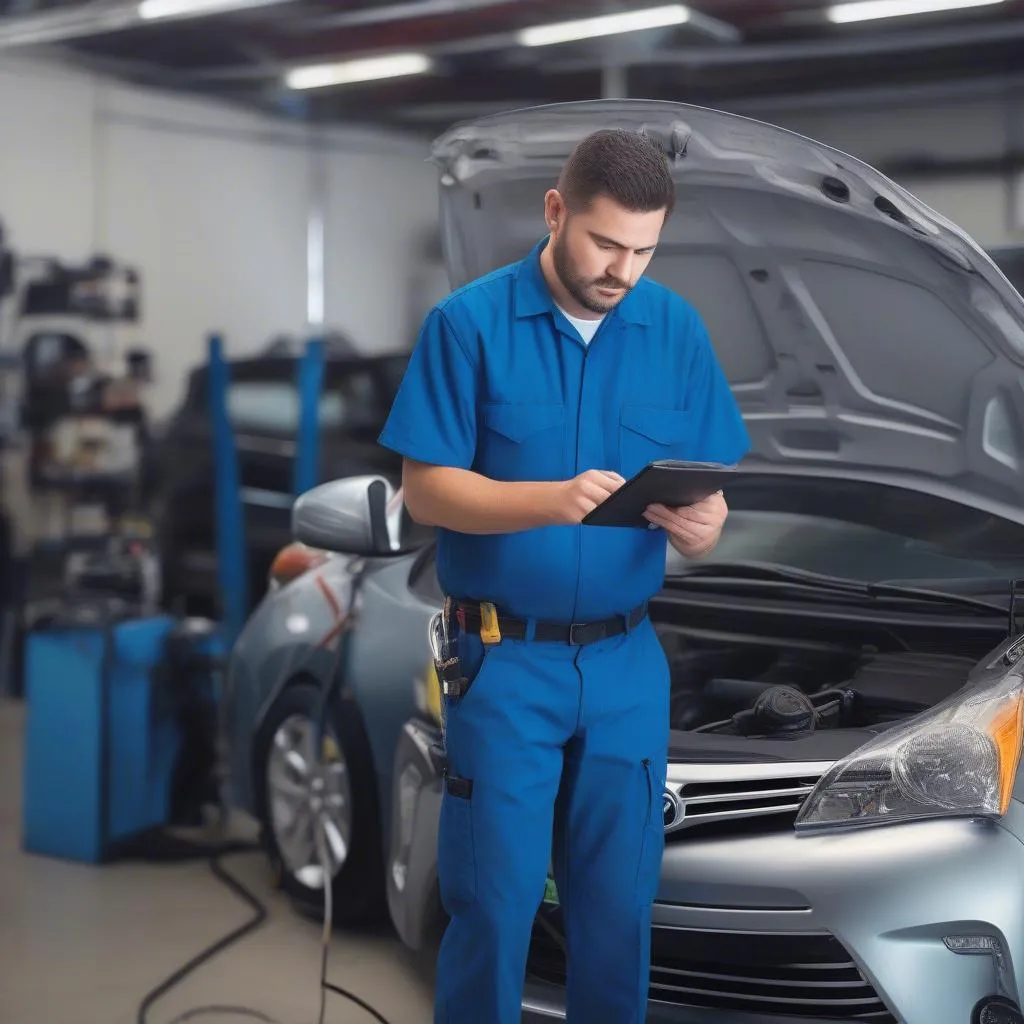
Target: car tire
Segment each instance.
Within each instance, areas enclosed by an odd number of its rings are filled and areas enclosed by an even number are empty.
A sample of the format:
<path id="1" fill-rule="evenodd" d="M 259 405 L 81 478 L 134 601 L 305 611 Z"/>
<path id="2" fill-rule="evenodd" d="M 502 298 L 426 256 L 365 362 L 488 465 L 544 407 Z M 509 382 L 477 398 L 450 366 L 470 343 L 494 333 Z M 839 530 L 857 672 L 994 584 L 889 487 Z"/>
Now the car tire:
<path id="1" fill-rule="evenodd" d="M 327 737 L 332 740 L 347 775 L 346 799 L 349 805 L 350 828 L 343 862 L 332 882 L 333 924 L 346 926 L 378 922 L 386 909 L 385 868 L 375 772 L 370 747 L 356 703 L 343 693 L 336 698 L 328 716 Z M 310 867 L 296 872 L 295 865 L 302 860 L 293 847 L 285 850 L 269 781 L 275 741 L 304 728 L 314 731 L 322 694 L 318 684 L 302 680 L 285 688 L 267 713 L 253 742 L 253 763 L 256 811 L 274 882 L 292 898 L 299 911 L 322 918 L 324 907 L 321 872 L 315 853 Z M 309 885 L 311 870 L 320 877 Z"/>

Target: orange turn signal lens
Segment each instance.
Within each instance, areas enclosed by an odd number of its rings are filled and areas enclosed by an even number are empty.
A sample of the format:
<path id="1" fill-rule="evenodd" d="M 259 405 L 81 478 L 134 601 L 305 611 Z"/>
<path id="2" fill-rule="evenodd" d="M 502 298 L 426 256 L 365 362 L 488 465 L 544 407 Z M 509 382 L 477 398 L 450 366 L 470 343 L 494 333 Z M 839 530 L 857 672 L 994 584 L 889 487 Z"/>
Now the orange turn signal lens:
<path id="1" fill-rule="evenodd" d="M 1003 815 L 1007 811 L 1013 790 L 1021 754 L 1022 732 L 1024 725 L 1024 696 L 1018 693 L 1011 698 L 992 718 L 986 728 L 996 748 L 999 760 L 1000 786 L 1000 808 Z"/>
<path id="2" fill-rule="evenodd" d="M 278 585 L 284 585 L 304 574 L 324 564 L 328 558 L 327 552 L 309 547 L 299 542 L 293 542 L 281 549 L 275 557 L 270 570 L 270 579 Z"/>

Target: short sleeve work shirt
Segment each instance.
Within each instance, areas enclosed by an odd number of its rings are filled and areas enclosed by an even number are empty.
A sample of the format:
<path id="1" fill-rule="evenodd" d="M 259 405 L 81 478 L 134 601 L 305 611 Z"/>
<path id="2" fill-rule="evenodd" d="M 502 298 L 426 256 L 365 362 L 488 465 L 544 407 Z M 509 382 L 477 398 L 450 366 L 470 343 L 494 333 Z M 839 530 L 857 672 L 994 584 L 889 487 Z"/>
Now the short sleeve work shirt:
<path id="1" fill-rule="evenodd" d="M 413 460 L 474 471 L 499 481 L 561 481 L 590 469 L 615 470 L 628 479 L 650 461 L 669 458 L 737 463 L 750 448 L 746 428 L 698 313 L 685 299 L 643 277 L 603 322 L 588 346 L 553 302 L 539 263 L 546 238 L 523 260 L 496 271 L 452 293 L 427 315 L 379 443 Z M 445 593 L 464 600 L 491 600 L 506 614 L 543 621 L 584 622 L 620 614 L 652 597 L 663 584 L 667 537 L 662 530 L 550 526 L 506 534 L 468 535 L 439 529 L 437 560 L 440 586 Z"/>

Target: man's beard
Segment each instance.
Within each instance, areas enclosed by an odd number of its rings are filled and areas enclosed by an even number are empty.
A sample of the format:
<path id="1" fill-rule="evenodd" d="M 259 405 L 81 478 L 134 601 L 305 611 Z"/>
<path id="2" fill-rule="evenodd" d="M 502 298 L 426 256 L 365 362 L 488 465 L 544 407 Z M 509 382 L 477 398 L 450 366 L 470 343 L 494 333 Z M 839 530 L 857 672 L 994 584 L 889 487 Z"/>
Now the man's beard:
<path id="1" fill-rule="evenodd" d="M 581 277 L 576 271 L 571 261 L 563 235 L 556 239 L 552 247 L 552 257 L 554 269 L 563 285 L 569 293 L 583 308 L 601 315 L 606 314 L 618 305 L 632 288 L 623 281 L 607 277 L 591 280 Z M 617 298 L 607 300 L 596 293 L 597 288 L 623 289 L 623 294 Z"/>

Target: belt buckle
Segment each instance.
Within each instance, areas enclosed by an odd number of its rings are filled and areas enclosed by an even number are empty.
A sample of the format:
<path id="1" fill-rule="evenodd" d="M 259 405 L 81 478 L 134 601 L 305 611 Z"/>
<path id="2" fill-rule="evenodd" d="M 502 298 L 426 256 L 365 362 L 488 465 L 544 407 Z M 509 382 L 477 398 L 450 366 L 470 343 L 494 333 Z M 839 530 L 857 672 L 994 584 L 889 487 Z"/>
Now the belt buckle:
<path id="1" fill-rule="evenodd" d="M 601 627 L 598 637 L 596 639 L 600 638 L 604 631 L 600 623 L 572 623 L 569 627 L 568 644 L 581 646 L 587 643 L 591 642 L 587 637 L 591 635 L 595 627 Z"/>

